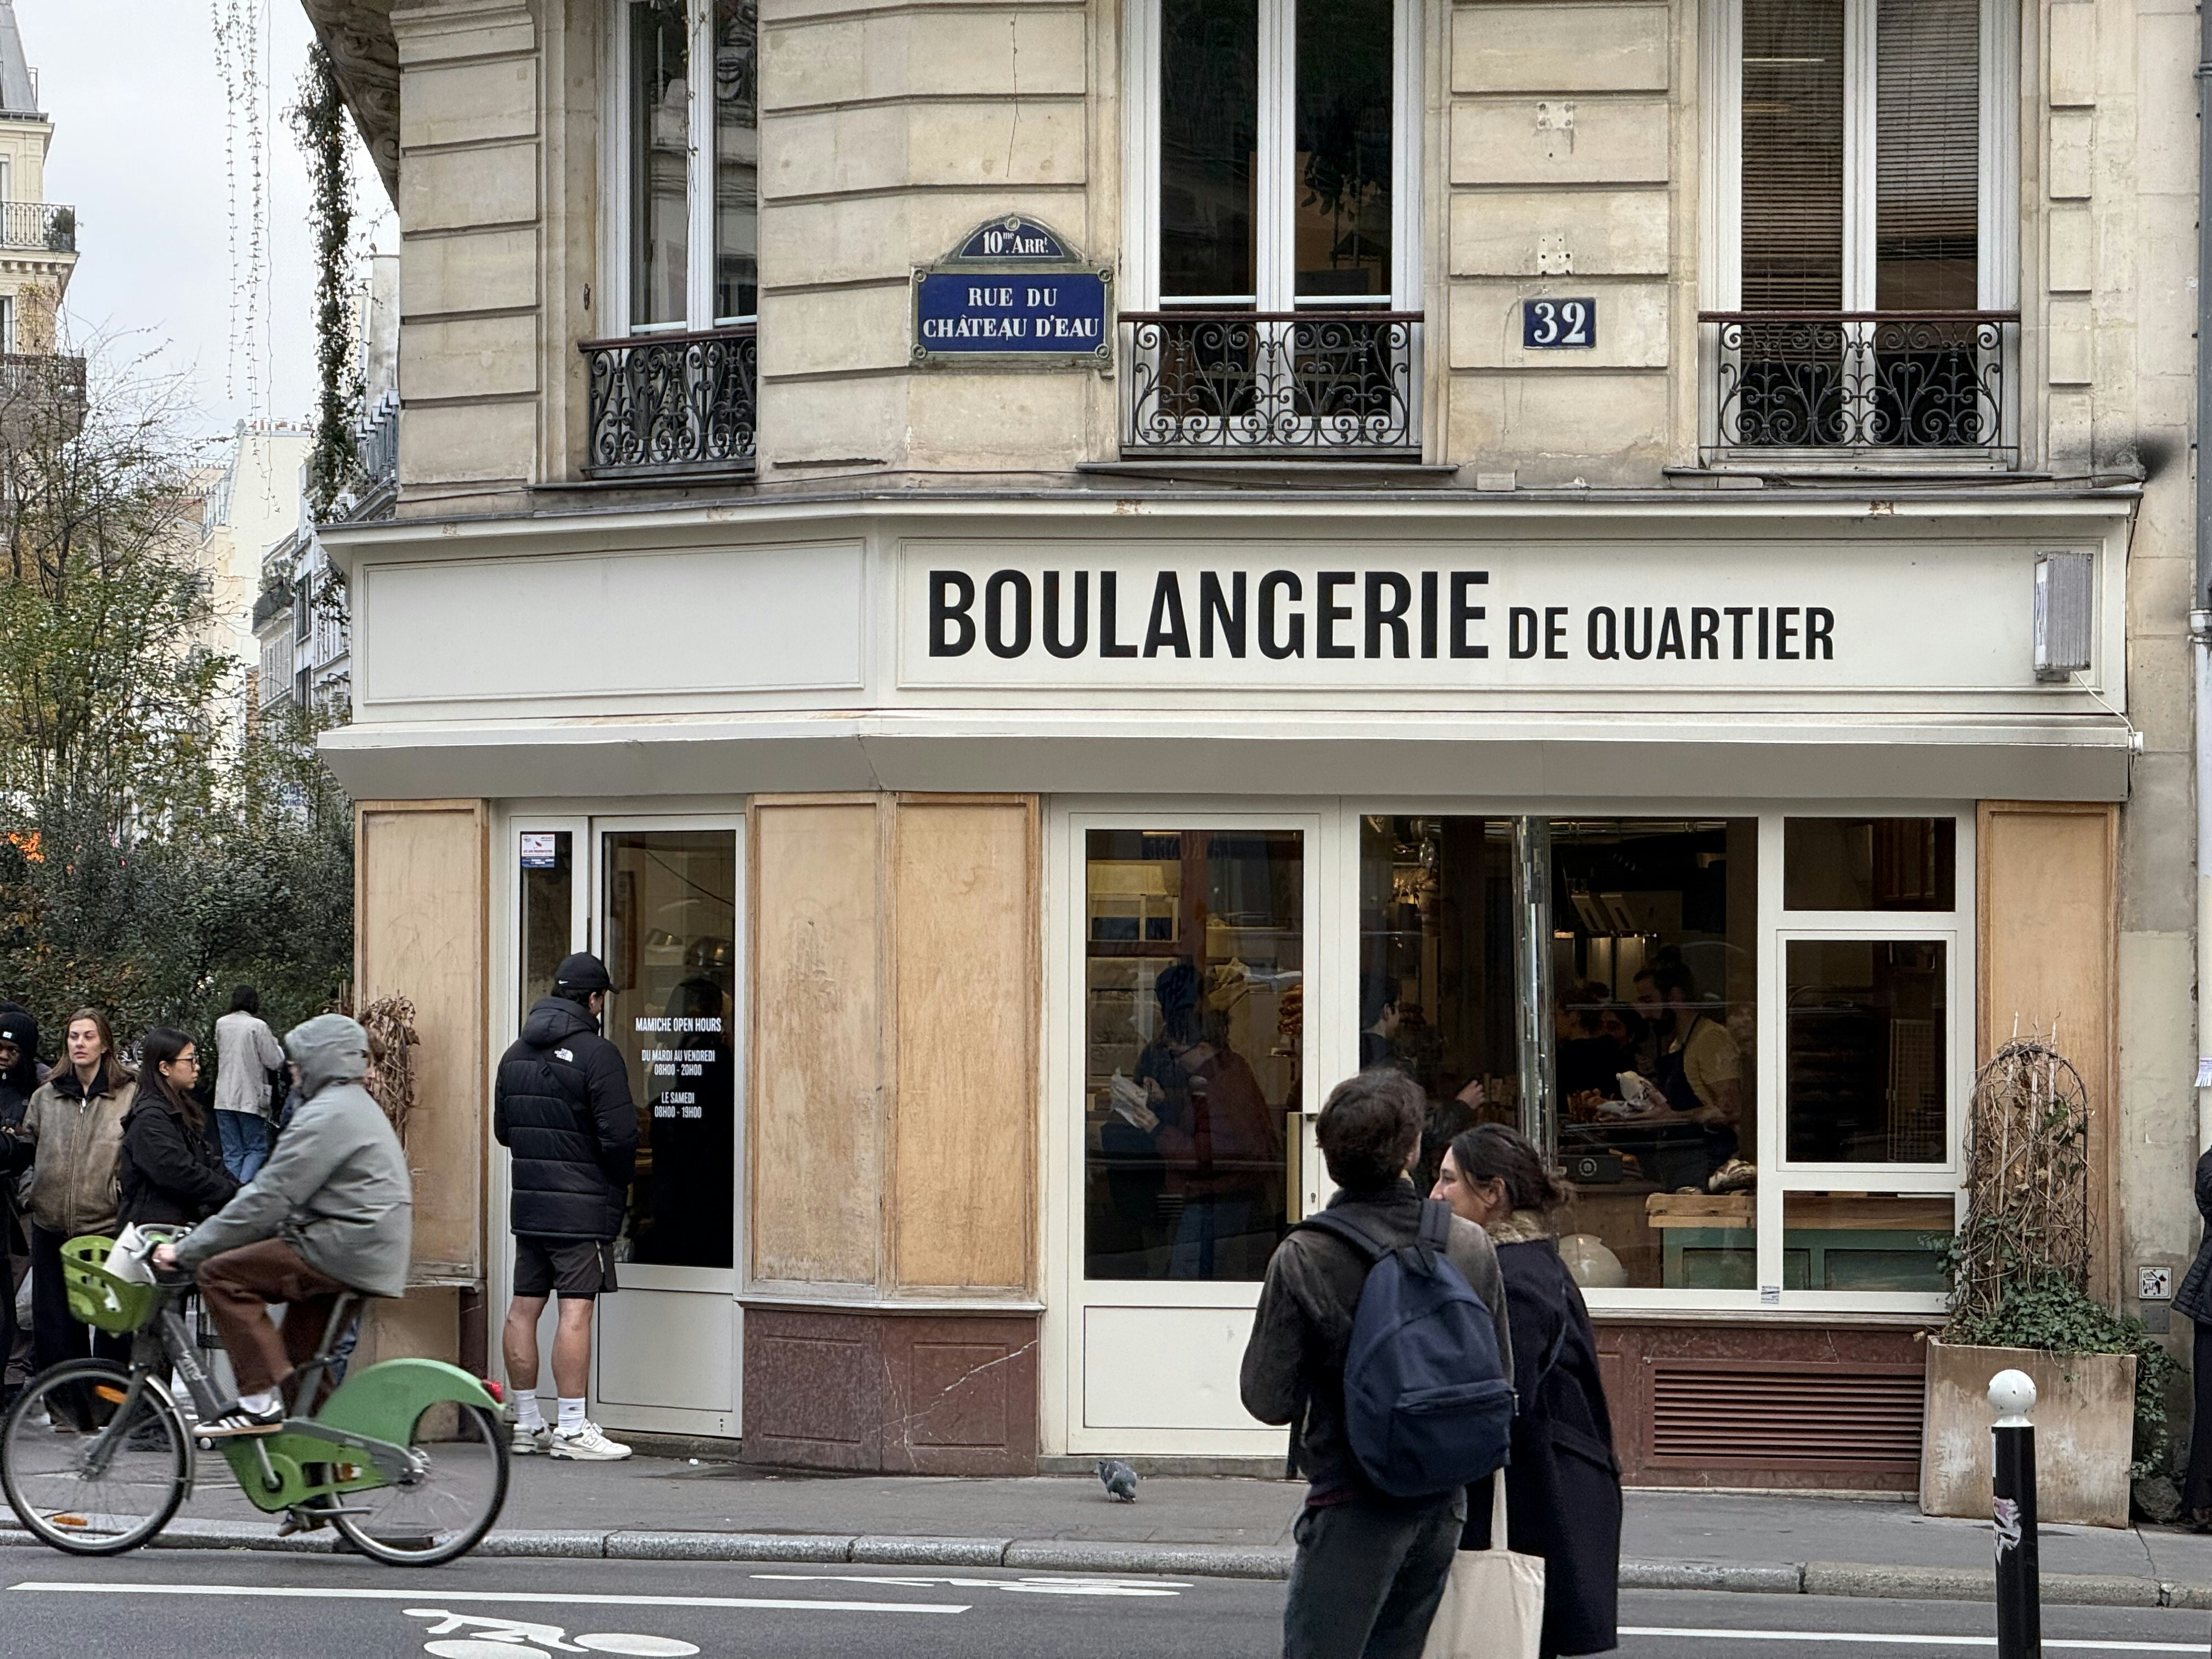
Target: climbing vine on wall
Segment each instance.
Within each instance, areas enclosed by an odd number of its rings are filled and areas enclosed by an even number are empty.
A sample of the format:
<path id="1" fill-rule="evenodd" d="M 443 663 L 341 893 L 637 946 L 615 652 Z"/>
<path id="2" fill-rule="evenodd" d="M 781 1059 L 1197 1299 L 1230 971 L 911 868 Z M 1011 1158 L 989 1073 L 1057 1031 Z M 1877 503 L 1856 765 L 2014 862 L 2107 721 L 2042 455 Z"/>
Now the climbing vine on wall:
<path id="1" fill-rule="evenodd" d="M 322 514 L 359 470 L 356 431 L 362 398 L 354 302 L 356 286 L 353 241 L 356 206 L 348 118 L 327 52 L 319 44 L 311 47 L 298 98 L 287 113 L 307 165 L 310 187 L 309 226 L 314 246 L 315 286 L 313 304 L 318 387 L 313 441 L 308 461 L 308 493 L 312 511 Z"/>

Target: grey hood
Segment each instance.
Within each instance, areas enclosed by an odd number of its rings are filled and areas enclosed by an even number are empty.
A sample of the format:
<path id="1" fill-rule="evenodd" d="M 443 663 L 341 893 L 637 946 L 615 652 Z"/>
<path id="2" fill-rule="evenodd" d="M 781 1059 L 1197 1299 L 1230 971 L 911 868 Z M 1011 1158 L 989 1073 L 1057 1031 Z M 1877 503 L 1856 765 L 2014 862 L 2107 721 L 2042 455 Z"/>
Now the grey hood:
<path id="1" fill-rule="evenodd" d="M 331 1083 L 359 1081 L 366 1073 L 368 1054 L 367 1033 L 356 1021 L 342 1014 L 325 1013 L 305 1021 L 288 1033 L 284 1044 L 289 1060 L 299 1067 L 302 1098 L 312 1098 Z"/>

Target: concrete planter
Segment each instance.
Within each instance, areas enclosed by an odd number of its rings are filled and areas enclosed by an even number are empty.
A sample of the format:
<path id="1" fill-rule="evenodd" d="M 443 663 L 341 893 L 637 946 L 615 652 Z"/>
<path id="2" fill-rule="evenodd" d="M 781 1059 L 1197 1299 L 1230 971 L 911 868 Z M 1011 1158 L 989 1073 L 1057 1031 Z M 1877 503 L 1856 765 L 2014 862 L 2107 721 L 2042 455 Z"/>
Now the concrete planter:
<path id="1" fill-rule="evenodd" d="M 2136 1358 L 2132 1355 L 2069 1355 L 2015 1348 L 1954 1346 L 1929 1340 L 1920 1492 L 1920 1506 L 1925 1515 L 1988 1518 L 1991 1511 L 1991 1431 L 1993 1417 L 1986 1398 L 1990 1382 L 1998 1371 L 2016 1368 L 2034 1379 L 2039 1401 L 2034 1410 L 2038 1520 L 2121 1528 L 2128 1525 Z"/>

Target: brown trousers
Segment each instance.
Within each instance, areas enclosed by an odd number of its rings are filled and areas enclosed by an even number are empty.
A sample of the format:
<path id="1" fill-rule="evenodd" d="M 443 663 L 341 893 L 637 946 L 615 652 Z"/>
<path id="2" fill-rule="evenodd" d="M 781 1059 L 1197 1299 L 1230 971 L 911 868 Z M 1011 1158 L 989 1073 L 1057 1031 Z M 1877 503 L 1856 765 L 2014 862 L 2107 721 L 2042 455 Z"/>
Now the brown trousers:
<path id="1" fill-rule="evenodd" d="M 319 1349 L 336 1300 L 348 1287 L 308 1265 L 291 1245 L 280 1239 L 270 1239 L 219 1254 L 203 1263 L 198 1276 L 202 1295 L 228 1349 L 241 1395 L 278 1387 Z M 271 1304 L 288 1304 L 281 1333 L 264 1310 Z M 302 1401 L 298 1408 L 311 1411 L 315 1402 Z"/>

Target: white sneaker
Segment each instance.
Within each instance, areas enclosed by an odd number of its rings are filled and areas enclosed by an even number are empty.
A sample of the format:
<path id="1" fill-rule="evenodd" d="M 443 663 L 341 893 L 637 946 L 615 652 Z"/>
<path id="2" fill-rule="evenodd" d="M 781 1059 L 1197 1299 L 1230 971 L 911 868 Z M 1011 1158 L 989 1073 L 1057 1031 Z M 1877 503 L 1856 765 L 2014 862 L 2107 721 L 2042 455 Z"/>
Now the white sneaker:
<path id="1" fill-rule="evenodd" d="M 510 1449 L 513 1455 L 529 1455 L 545 1451 L 549 1446 L 552 1432 L 551 1427 L 541 1424 L 533 1429 L 517 1421 L 511 1425 Z"/>
<path id="2" fill-rule="evenodd" d="M 553 1430 L 549 1449 L 551 1458 L 582 1461 L 620 1461 L 631 1455 L 631 1447 L 609 1440 L 596 1424 L 587 1421 L 577 1431 Z"/>

